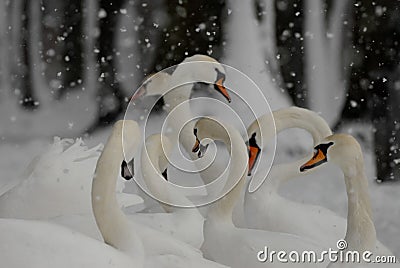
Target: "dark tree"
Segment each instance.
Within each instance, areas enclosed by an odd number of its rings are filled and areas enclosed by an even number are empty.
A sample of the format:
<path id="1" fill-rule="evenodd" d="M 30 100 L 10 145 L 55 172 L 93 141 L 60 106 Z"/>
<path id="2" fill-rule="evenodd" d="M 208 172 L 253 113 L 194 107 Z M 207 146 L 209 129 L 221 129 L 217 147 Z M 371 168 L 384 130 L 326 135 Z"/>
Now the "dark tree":
<path id="1" fill-rule="evenodd" d="M 126 100 L 117 78 L 118 72 L 116 65 L 117 61 L 116 60 L 117 54 L 115 43 L 117 28 L 120 12 L 124 4 L 124 0 L 111 1 L 101 0 L 99 7 L 99 27 L 100 33 L 98 37 L 96 46 L 97 54 L 97 64 L 99 76 L 99 97 L 97 98 L 99 105 L 99 116 L 98 120 L 88 132 L 92 131 L 101 126 L 107 125 L 113 122 L 122 112 L 125 106 Z"/>
<path id="2" fill-rule="evenodd" d="M 66 88 L 74 87 L 78 84 L 82 83 L 83 73 L 83 50 L 82 15 L 82 1 L 78 0 L 70 0 L 65 2 L 64 19 L 64 28 L 63 37 L 65 38 L 63 43 L 64 47 L 64 53 L 63 57 L 64 63 L 63 82 L 63 86 L 60 92 L 62 94 L 64 93 Z"/>
<path id="3" fill-rule="evenodd" d="M 391 132 L 390 133 L 391 135 L 389 139 L 390 149 L 391 162 L 389 162 L 390 167 L 393 172 L 392 178 L 399 180 L 400 178 L 400 78 L 400 67 L 397 67 L 396 71 L 393 72 L 389 78 L 390 80 L 389 87 L 392 89 L 390 93 L 389 103 L 390 109 L 390 116 L 389 120 Z M 400 14 L 396 15 L 400 17 Z"/>
<path id="4" fill-rule="evenodd" d="M 279 57 L 279 62 L 283 79 L 286 83 L 286 87 L 295 105 L 301 107 L 307 107 L 307 93 L 306 86 L 304 83 L 303 66 L 304 60 L 304 50 L 302 37 L 303 29 L 303 0 L 295 0 L 291 1 L 276 1 L 276 35 Z"/>
<path id="5" fill-rule="evenodd" d="M 399 106 L 400 100 L 397 78 L 400 59 L 400 16 L 399 12 L 400 1 L 393 1 L 385 0 L 378 3 L 371 1 L 366 1 L 356 5 L 355 12 L 355 22 L 353 43 L 354 61 L 348 98 L 343 114 L 344 118 L 362 118 L 371 120 L 374 130 L 374 150 L 376 158 L 377 176 L 377 181 L 389 181 L 399 177 L 400 172 L 399 157 L 399 123 L 400 119 Z"/>
<path id="6" fill-rule="evenodd" d="M 169 21 L 168 25 L 163 31 L 163 36 L 157 50 L 153 70 L 159 70 L 179 63 L 186 57 L 196 54 L 206 54 L 218 59 L 221 55 L 222 51 L 222 26 L 223 8 L 225 5 L 225 0 L 205 1 L 171 0 L 166 2 Z"/>
<path id="7" fill-rule="evenodd" d="M 20 83 L 21 91 L 21 98 L 20 102 L 23 107 L 30 110 L 37 108 L 37 103 L 34 97 L 33 81 L 31 72 L 30 68 L 31 64 L 30 51 L 30 45 L 29 38 L 30 30 L 29 32 L 31 18 L 29 18 L 30 10 L 30 0 L 24 0 L 23 3 L 22 13 L 21 20 L 22 18 L 21 41 L 21 58 L 18 63 L 19 67 L 19 73 L 21 77 Z"/>

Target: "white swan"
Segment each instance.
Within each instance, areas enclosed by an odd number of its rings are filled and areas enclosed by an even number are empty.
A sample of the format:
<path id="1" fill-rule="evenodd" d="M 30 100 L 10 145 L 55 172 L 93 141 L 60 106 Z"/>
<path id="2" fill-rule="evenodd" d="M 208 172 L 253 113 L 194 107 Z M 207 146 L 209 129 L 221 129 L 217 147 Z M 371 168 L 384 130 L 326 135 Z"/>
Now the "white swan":
<path id="1" fill-rule="evenodd" d="M 376 236 L 376 232 L 372 217 L 372 212 L 368 189 L 368 181 L 365 174 L 363 156 L 360 145 L 352 136 L 345 134 L 336 134 L 325 138 L 321 143 L 314 147 L 314 156 L 298 169 L 302 172 L 312 169 L 327 162 L 331 162 L 339 166 L 344 173 L 344 177 L 348 199 L 348 207 L 347 226 L 346 233 L 344 238 L 347 243 L 346 251 L 350 250 L 354 250 L 359 252 L 370 251 L 375 255 L 382 255 L 386 256 L 393 255 L 390 251 L 378 242 Z M 337 267 L 348 267 L 345 265 L 337 264 Z M 336 263 L 329 266 L 336 267 Z"/>
<path id="2" fill-rule="evenodd" d="M 198 157 L 190 151 L 195 140 L 192 131 L 194 125 L 192 113 L 188 102 L 181 104 L 190 99 L 194 84 L 188 82 L 205 82 L 214 83 L 215 90 L 221 94 L 229 103 L 231 100 L 230 96 L 223 84 L 225 80 L 225 71 L 223 66 L 216 60 L 206 55 L 195 55 L 185 59 L 182 63 L 179 64 L 171 75 L 161 72 L 149 78 L 133 97 L 133 101 L 142 96 L 162 95 L 166 104 L 166 111 L 169 113 L 179 105 L 179 113 L 170 120 L 172 132 L 168 134 L 172 142 L 180 141 L 186 151 L 193 160 Z M 212 165 L 199 173 L 205 184 L 210 183 L 221 169 L 218 165 Z M 203 165 L 200 163 L 207 163 L 212 161 L 208 158 L 212 156 L 208 153 L 203 160 L 196 162 L 196 165 Z M 199 66 L 199 64 L 189 66 L 190 62 L 204 62 L 205 65 Z"/>
<path id="3" fill-rule="evenodd" d="M 166 205 L 163 206 L 168 213 L 136 213 L 131 217 L 136 221 L 168 234 L 191 245 L 196 248 L 200 248 L 203 242 L 203 226 L 204 218 L 200 213 L 187 198 L 173 188 L 168 181 L 166 181 L 162 174 L 166 174 L 166 170 L 168 163 L 166 156 L 170 154 L 172 146 L 168 138 L 164 136 L 162 139 L 160 134 L 150 135 L 146 140 L 146 146 L 143 146 L 141 158 L 141 168 L 144 180 L 149 190 L 155 198 L 160 198 L 170 204 L 178 203 L 190 208 L 176 208 Z"/>
<path id="4" fill-rule="evenodd" d="M 288 180 L 300 176 L 305 175 L 297 168 L 309 158 L 308 155 L 303 158 L 292 163 L 281 164 L 272 166 L 271 170 L 266 180 L 256 192 L 250 193 L 246 191 L 244 203 L 244 210 L 247 228 L 250 228 L 289 233 L 304 237 L 308 237 L 324 245 L 333 247 L 340 238 L 344 235 L 346 223 L 345 220 L 328 209 L 318 206 L 295 202 L 281 196 L 278 192 L 280 186 Z M 295 107 L 281 109 L 273 112 L 273 117 L 275 122 L 277 134 L 283 130 L 290 128 L 300 128 L 309 132 L 313 136 L 314 145 L 318 144 L 323 138 L 332 134 L 331 130 L 325 121 L 318 115 L 314 112 L 306 109 Z M 269 116 L 263 116 L 249 126 L 248 130 L 248 134 L 250 138 L 248 142 L 250 148 L 249 153 L 250 158 L 249 163 L 249 169 L 253 168 L 261 149 L 258 145 L 266 146 L 273 137 L 265 136 L 272 132 L 266 130 L 274 125 Z M 266 129 L 261 132 L 265 135 L 261 138 L 260 126 Z"/>
<path id="5" fill-rule="evenodd" d="M 214 83 L 214 87 L 216 91 L 223 95 L 223 96 L 228 102 L 232 101 L 226 89 L 223 84 L 225 81 L 225 71 L 223 66 L 213 58 L 205 55 L 198 54 L 185 58 L 185 60 L 178 64 L 172 74 L 167 73 L 162 71 L 147 79 L 141 88 L 136 92 L 132 98 L 132 102 L 140 97 L 158 95 L 164 96 L 164 99 L 166 103 L 171 105 L 175 103 L 178 104 L 190 98 L 191 92 L 195 82 L 207 82 Z M 204 66 L 194 65 L 184 65 L 192 62 L 205 62 Z M 173 93 L 176 86 L 179 86 L 179 94 L 175 94 Z M 167 112 L 171 111 L 172 107 L 167 106 Z M 169 97 L 164 93 L 169 92 L 171 90 Z"/>
<path id="6" fill-rule="evenodd" d="M 306 204 L 292 201 L 279 195 L 278 191 L 280 186 L 288 180 L 300 176 L 307 175 L 303 172 L 300 173 L 299 166 L 309 159 L 309 155 L 292 163 L 282 164 L 273 166 L 264 184 L 254 193 L 246 193 L 244 204 L 245 209 L 246 223 L 249 228 L 291 233 L 303 237 L 308 237 L 327 247 L 335 248 L 338 240 L 343 238 L 346 230 L 346 220 L 327 208 L 316 205 Z M 306 109 L 295 107 L 289 108 L 281 109 L 273 112 L 277 134 L 284 129 L 297 127 L 307 131 L 313 136 L 314 146 L 332 133 L 326 121 L 314 112 Z M 270 117 L 260 117 L 258 126 L 256 120 L 248 129 L 248 133 L 249 137 L 254 137 L 249 142 L 250 147 L 254 147 L 250 151 L 250 156 L 256 159 L 260 149 L 257 144 L 261 144 L 260 137 L 259 124 L 263 128 L 269 128 L 273 123 L 268 121 Z M 272 137 L 262 137 L 262 144 L 265 146 Z M 271 133 L 265 130 L 261 133 Z M 250 163 L 248 164 L 254 167 L 254 164 Z"/>
<path id="7" fill-rule="evenodd" d="M 225 126 L 226 130 L 214 120 L 207 118 L 198 120 L 195 126 L 195 134 L 197 131 L 197 142 L 205 138 L 209 138 L 223 141 L 230 152 L 231 157 L 230 161 L 229 178 L 226 186 L 233 189 L 221 199 L 211 205 L 204 225 L 204 243 L 202 247 L 205 256 L 224 264 L 234 267 L 280 267 L 285 266 L 308 267 L 327 267 L 324 263 L 315 264 L 305 263 L 279 263 L 276 259 L 274 262 L 262 263 L 257 260 L 257 253 L 269 245 L 269 250 L 284 251 L 289 252 L 295 250 L 299 252 L 306 250 L 315 250 L 317 254 L 323 250 L 312 242 L 293 235 L 259 230 L 239 228 L 235 227 L 232 221 L 232 214 L 234 206 L 241 194 L 246 179 L 248 158 L 245 144 L 242 137 L 233 127 Z M 235 175 L 240 177 L 238 184 L 234 185 Z M 198 150 L 198 146 L 194 146 L 194 151 Z"/>
<path id="8" fill-rule="evenodd" d="M 141 133 L 138 125 L 135 121 L 127 120 L 116 122 L 111 134 L 97 163 L 92 186 L 92 204 L 96 222 L 103 237 L 105 242 L 125 252 L 134 258 L 137 262 L 138 266 L 143 263 L 147 266 L 151 263 L 157 260 L 158 265 L 165 264 L 171 265 L 171 262 L 191 263 L 195 267 L 222 267 L 222 266 L 202 258 L 201 253 L 190 246 L 163 233 L 139 224 L 129 221 L 118 206 L 115 194 L 115 189 L 117 177 L 120 171 L 121 162 L 125 161 L 130 163 L 141 139 Z M 186 266 L 175 266 L 178 267 L 188 267 Z"/>
<path id="9" fill-rule="evenodd" d="M 63 268 L 78 267 L 82 268 L 87 267 L 105 268 L 118 267 L 134 267 L 134 261 L 130 257 L 111 247 L 97 240 L 93 239 L 71 230 L 51 223 L 29 220 L 7 219 L 0 219 L 0 234 L 1 240 L 0 247 L 1 263 L 2 267 L 13 268 L 27 267 L 36 268 Z"/>
<path id="10" fill-rule="evenodd" d="M 97 160 L 103 147 L 102 144 L 89 149 L 80 138 L 75 140 L 71 139 L 61 139 L 56 137 L 51 145 L 41 155 L 37 156 L 32 160 L 18 184 L 0 196 L 0 217 L 7 218 L 46 220 L 67 226 L 96 238 L 100 238 L 99 234 L 95 228 L 85 228 L 82 221 L 94 224 L 90 195 L 92 179 Z M 124 186 L 122 180 L 119 180 L 117 188 L 117 194 L 119 202 L 121 206 L 129 206 L 143 202 L 139 196 L 132 194 L 126 194 L 121 192 Z"/>
<path id="11" fill-rule="evenodd" d="M 314 145 L 319 143 L 324 138 L 332 134 L 332 132 L 325 120 L 316 113 L 310 110 L 294 106 L 292 107 L 280 109 L 272 112 L 274 122 L 272 122 L 271 116 L 267 115 L 262 116 L 253 122 L 247 129 L 248 136 L 251 138 L 252 147 L 250 143 L 249 166 L 249 174 L 251 174 L 255 163 L 261 150 L 262 149 L 257 146 L 263 144 L 265 147 L 274 137 L 268 136 L 275 133 L 267 130 L 275 125 L 276 130 L 276 134 L 288 128 L 299 128 L 308 131 L 312 136 Z M 281 183 L 282 179 L 277 179 L 276 183 Z M 261 132 L 265 136 L 261 137 Z"/>

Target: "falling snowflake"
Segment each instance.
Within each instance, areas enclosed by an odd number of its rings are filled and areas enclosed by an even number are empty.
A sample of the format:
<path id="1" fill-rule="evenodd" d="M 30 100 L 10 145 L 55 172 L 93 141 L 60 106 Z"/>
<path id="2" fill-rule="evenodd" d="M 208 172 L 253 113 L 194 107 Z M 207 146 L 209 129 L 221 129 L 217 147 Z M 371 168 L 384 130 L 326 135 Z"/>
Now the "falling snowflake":
<path id="1" fill-rule="evenodd" d="M 98 18 L 102 19 L 103 18 L 107 17 L 107 13 L 104 9 L 100 9 L 98 12 Z"/>

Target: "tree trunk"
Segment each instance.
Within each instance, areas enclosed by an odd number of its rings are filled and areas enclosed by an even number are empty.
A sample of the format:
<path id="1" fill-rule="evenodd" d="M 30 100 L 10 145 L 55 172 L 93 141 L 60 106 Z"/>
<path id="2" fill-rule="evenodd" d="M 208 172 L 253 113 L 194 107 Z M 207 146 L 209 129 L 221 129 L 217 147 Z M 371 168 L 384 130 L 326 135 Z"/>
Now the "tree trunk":
<path id="1" fill-rule="evenodd" d="M 9 49 L 10 45 L 9 40 L 10 33 L 8 28 L 10 19 L 9 20 L 7 0 L 0 0 L 0 55 L 2 59 L 0 66 L 0 101 L 7 99 L 11 92 L 10 79 L 9 80 L 10 74 L 10 59 Z"/>
<path id="2" fill-rule="evenodd" d="M 257 21 L 255 9 L 251 2 L 238 0 L 230 0 L 228 8 L 231 12 L 227 19 L 226 32 L 226 41 L 224 58 L 226 63 L 238 69 L 250 77 L 260 89 L 269 102 L 270 107 L 273 110 L 289 106 L 290 102 L 288 96 L 282 92 L 280 90 L 273 81 L 271 75 L 267 69 L 264 58 L 264 47 L 260 44 L 266 41 L 259 37 L 260 26 Z"/>
<path id="3" fill-rule="evenodd" d="M 386 180 L 390 178 L 391 169 L 390 166 L 390 146 L 389 141 L 391 137 L 391 129 L 389 119 L 389 107 L 388 90 L 387 83 L 382 82 L 383 76 L 377 74 L 376 79 L 372 80 L 373 87 L 373 91 L 370 98 L 372 111 L 371 112 L 372 117 L 372 121 L 374 128 L 374 148 L 377 170 L 377 180 L 378 182 Z"/>
<path id="4" fill-rule="evenodd" d="M 70 0 L 66 2 L 64 14 L 65 15 L 64 20 L 65 25 L 63 35 L 65 38 L 63 42 L 64 48 L 63 62 L 65 70 L 63 73 L 63 86 L 60 91 L 61 95 L 65 93 L 66 89 L 70 88 L 82 83 L 83 73 L 83 47 L 82 12 L 82 5 L 81 0 Z"/>
<path id="5" fill-rule="evenodd" d="M 23 6 L 24 0 L 16 0 L 11 2 L 11 19 L 10 17 L 12 27 L 11 32 L 10 44 L 11 44 L 10 48 L 10 52 L 11 58 L 10 57 L 11 81 L 13 89 L 20 86 L 19 84 L 20 66 L 22 62 L 22 51 L 21 46 L 22 30 L 21 32 L 22 26 L 22 22 Z"/>
<path id="6" fill-rule="evenodd" d="M 391 132 L 391 136 L 389 140 L 390 148 L 390 159 L 389 166 L 391 167 L 393 175 L 392 174 L 391 178 L 398 181 L 400 180 L 400 80 L 398 80 L 400 76 L 400 68 L 398 68 L 393 74 L 390 80 L 389 87 L 389 93 L 390 97 L 389 99 L 389 103 L 391 110 L 389 120 L 389 125 Z"/>
<path id="7" fill-rule="evenodd" d="M 276 35 L 278 56 L 277 56 L 285 86 L 294 104 L 300 107 L 308 107 L 307 92 L 304 81 L 304 45 L 302 31 L 303 33 L 303 19 L 304 15 L 303 8 L 303 0 L 292 0 L 289 5 L 287 1 L 275 1 L 276 23 Z"/>
<path id="8" fill-rule="evenodd" d="M 83 4 L 83 25 L 82 29 L 84 38 L 84 42 L 83 51 L 84 51 L 83 56 L 84 67 L 82 75 L 84 77 L 83 81 L 85 90 L 87 91 L 86 94 L 91 94 L 95 99 L 96 91 L 97 76 L 96 71 L 96 60 L 94 51 L 96 42 L 96 32 L 92 30 L 98 28 L 97 21 L 97 15 L 98 9 L 97 0 L 86 0 Z"/>
<path id="9" fill-rule="evenodd" d="M 43 59 L 42 24 L 42 0 L 29 0 L 29 16 L 28 35 L 27 40 L 29 49 L 26 56 L 29 58 L 29 63 L 27 73 L 28 71 L 31 81 L 31 88 L 34 93 L 36 98 L 37 104 L 44 107 L 49 105 L 54 99 L 50 89 L 44 81 L 44 76 Z"/>
<path id="10" fill-rule="evenodd" d="M 29 16 L 30 0 L 24 0 L 23 5 L 22 18 L 21 41 L 22 56 L 21 63 L 21 103 L 23 107 L 27 109 L 32 110 L 36 109 L 38 104 L 35 100 L 33 88 L 33 82 L 32 77 L 30 72 L 31 60 L 30 55 L 31 45 L 29 41 L 29 30 L 31 18 L 30 20 Z"/>
<path id="11" fill-rule="evenodd" d="M 325 26 L 326 14 L 326 8 L 321 0 L 305 0 L 305 37 L 306 59 L 306 78 L 308 90 L 309 103 L 309 107 L 316 112 L 320 112 L 324 119 L 332 126 L 339 120 L 345 101 L 346 90 L 345 90 L 342 54 L 343 42 L 342 34 L 343 30 L 343 17 L 345 16 L 348 5 L 339 1 L 334 2 L 332 18 L 330 21 L 332 25 Z"/>
<path id="12" fill-rule="evenodd" d="M 90 133 L 99 127 L 107 125 L 111 123 L 122 113 L 126 103 L 126 99 L 118 81 L 118 74 L 116 60 L 117 54 L 115 43 L 118 21 L 121 8 L 124 6 L 124 0 L 112 1 L 101 0 L 99 7 L 99 25 L 100 33 L 97 39 L 96 50 L 98 50 L 97 57 L 97 62 L 98 72 L 100 76 L 98 79 L 99 85 L 99 91 L 97 100 L 99 104 L 99 116 L 97 122 L 89 130 Z"/>
<path id="13" fill-rule="evenodd" d="M 280 69 L 279 63 L 277 59 L 278 55 L 277 49 L 276 30 L 276 25 L 275 0 L 256 0 L 257 10 L 257 14 L 259 19 L 260 27 L 259 25 L 261 44 L 262 48 L 264 52 L 265 63 L 267 67 L 270 77 L 272 81 L 276 86 L 282 90 L 287 90 L 285 85 L 281 74 Z"/>

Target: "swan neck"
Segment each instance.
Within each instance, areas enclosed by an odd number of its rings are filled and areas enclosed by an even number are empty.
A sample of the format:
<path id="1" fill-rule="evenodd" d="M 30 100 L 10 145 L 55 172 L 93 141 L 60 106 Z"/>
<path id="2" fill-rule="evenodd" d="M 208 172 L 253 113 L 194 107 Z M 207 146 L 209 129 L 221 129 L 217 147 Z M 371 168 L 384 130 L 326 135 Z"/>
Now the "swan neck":
<path id="1" fill-rule="evenodd" d="M 328 125 L 320 116 L 313 112 L 308 110 L 296 107 L 290 107 L 292 108 L 282 109 L 277 111 L 273 113 L 276 126 L 276 132 L 278 133 L 285 129 L 292 128 L 299 128 L 305 130 L 311 134 L 313 139 L 314 145 L 319 143 L 323 139 L 328 136 L 332 135 L 332 132 Z"/>
<path id="2" fill-rule="evenodd" d="M 178 104 L 179 106 L 174 112 L 174 116 L 168 118 L 167 125 L 170 127 L 171 131 L 168 135 L 170 139 L 174 143 L 179 140 L 188 154 L 192 156 L 196 156 L 191 151 L 192 147 L 195 142 L 195 137 L 193 134 L 193 130 L 195 123 L 194 121 L 190 121 L 191 119 L 191 111 L 190 107 L 189 102 L 181 103 L 188 99 L 184 97 L 179 98 L 179 93 L 175 99 L 171 95 L 175 93 L 169 93 L 171 94 L 164 97 L 166 103 L 170 105 L 167 107 L 168 113 L 172 111 Z M 180 89 L 175 90 L 181 90 Z"/>
<path id="3" fill-rule="evenodd" d="M 121 210 L 118 204 L 115 191 L 121 163 L 123 159 L 122 144 L 122 130 L 120 131 L 114 131 L 111 135 L 97 163 L 92 185 L 92 208 L 96 222 L 105 242 L 119 249 L 129 253 L 137 259 L 142 258 L 142 246 L 139 238 L 136 237 L 135 231 L 132 227 L 132 225 Z"/>
<path id="4" fill-rule="evenodd" d="M 304 176 L 308 174 L 308 172 L 301 172 L 299 167 L 310 159 L 310 156 L 307 156 L 293 162 L 274 165 L 271 170 L 266 181 L 264 182 L 267 186 L 260 187 L 258 191 L 268 192 L 269 194 L 277 192 L 280 186 L 293 178 L 298 178 L 296 177 Z"/>
<path id="5" fill-rule="evenodd" d="M 174 188 L 175 187 L 165 180 L 161 174 L 163 170 L 162 164 L 160 159 L 165 156 L 160 140 L 157 140 L 157 142 L 152 144 L 146 143 L 146 145 L 142 151 L 141 162 L 142 166 L 143 178 L 149 190 L 153 196 L 167 203 L 163 203 L 163 207 L 166 212 L 172 212 L 175 210 L 170 206 L 166 204 L 174 204 L 177 203 L 180 205 L 189 206 L 193 205 L 189 200 Z"/>
<path id="6" fill-rule="evenodd" d="M 299 128 L 309 132 L 312 136 L 314 145 L 319 143 L 326 137 L 332 135 L 332 132 L 327 123 L 316 113 L 302 108 L 294 107 L 282 109 L 273 112 L 276 129 L 276 134 L 286 129 L 293 128 Z M 280 173 L 275 175 L 270 175 L 268 181 L 269 187 L 261 187 L 261 189 L 266 188 L 269 190 L 276 192 L 281 185 L 291 179 L 299 176 L 303 176 L 307 174 L 299 171 L 299 167 L 304 163 L 308 161 L 309 157 L 308 156 L 291 163 L 276 165 L 272 170 Z M 271 125 L 266 122 L 261 125 L 265 127 Z M 268 133 L 266 129 L 264 133 Z"/>
<path id="7" fill-rule="evenodd" d="M 346 190 L 348 198 L 348 213 L 347 222 L 346 239 L 349 249 L 353 249 L 361 251 L 372 250 L 376 241 L 376 232 L 372 217 L 372 212 L 368 189 L 368 182 L 363 169 L 362 159 L 360 159 L 360 163 L 357 163 L 355 167 L 344 170 L 344 177 L 346 185 Z"/>
<path id="8" fill-rule="evenodd" d="M 223 189 L 223 192 L 230 190 L 228 193 L 219 200 L 217 200 L 211 207 L 207 219 L 213 221 L 223 222 L 227 223 L 232 224 L 232 215 L 235 205 L 241 197 L 241 194 L 246 183 L 247 163 L 248 162 L 247 155 L 247 151 L 244 142 L 240 135 L 237 131 L 230 131 L 230 136 L 235 146 L 230 147 L 230 141 L 225 137 L 223 141 L 227 147 L 231 157 L 230 164 L 228 179 L 226 184 Z"/>
<path id="9" fill-rule="evenodd" d="M 167 105 L 166 108 L 167 112 L 170 112 L 176 107 L 183 102 L 189 100 L 193 86 L 193 84 L 191 83 L 180 85 L 179 84 L 179 83 L 175 81 L 174 85 L 170 85 L 169 88 L 173 88 L 173 89 L 163 96 L 164 100 Z M 188 104 L 186 104 L 185 110 L 190 111 L 190 108 Z"/>

